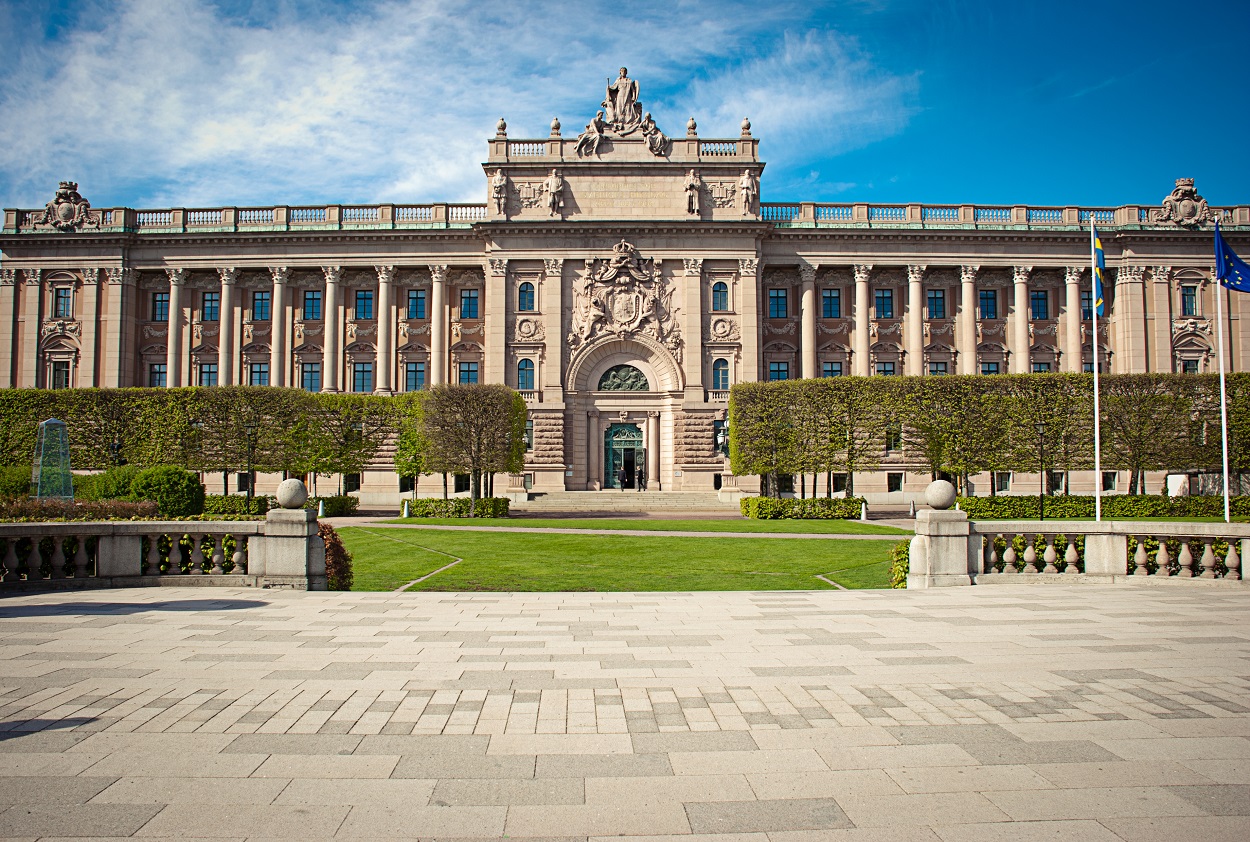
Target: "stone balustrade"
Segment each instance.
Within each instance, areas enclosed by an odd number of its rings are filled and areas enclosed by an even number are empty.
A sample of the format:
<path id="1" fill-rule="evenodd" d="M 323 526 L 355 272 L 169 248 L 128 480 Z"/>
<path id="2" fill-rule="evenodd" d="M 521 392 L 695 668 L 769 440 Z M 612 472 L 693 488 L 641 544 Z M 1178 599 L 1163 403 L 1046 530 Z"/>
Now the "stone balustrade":
<path id="1" fill-rule="evenodd" d="M 915 228 L 992 228 L 1053 229 L 1088 228 L 1091 219 L 1101 228 L 1175 228 L 1175 224 L 1157 222 L 1154 217 L 1155 209 L 1136 206 L 1109 208 L 1002 206 L 845 203 L 765 203 L 760 204 L 760 218 L 780 228 L 898 227 Z M 1211 208 L 1214 213 L 1222 213 L 1224 227 L 1250 226 L 1250 206 Z"/>

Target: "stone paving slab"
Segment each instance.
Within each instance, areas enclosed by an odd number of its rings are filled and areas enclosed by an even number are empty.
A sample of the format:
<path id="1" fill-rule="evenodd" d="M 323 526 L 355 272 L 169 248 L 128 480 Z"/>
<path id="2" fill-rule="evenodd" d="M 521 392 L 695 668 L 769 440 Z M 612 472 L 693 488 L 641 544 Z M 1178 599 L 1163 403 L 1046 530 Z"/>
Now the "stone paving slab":
<path id="1" fill-rule="evenodd" d="M 647 594 L 320 594 L 241 590 L 148 589 L 13 596 L 0 600 L 0 836 L 7 838 L 367 838 L 769 842 L 1045 839 L 1118 840 L 1250 838 L 1250 588 L 1138 587 L 1004 585 L 934 591 Z"/>

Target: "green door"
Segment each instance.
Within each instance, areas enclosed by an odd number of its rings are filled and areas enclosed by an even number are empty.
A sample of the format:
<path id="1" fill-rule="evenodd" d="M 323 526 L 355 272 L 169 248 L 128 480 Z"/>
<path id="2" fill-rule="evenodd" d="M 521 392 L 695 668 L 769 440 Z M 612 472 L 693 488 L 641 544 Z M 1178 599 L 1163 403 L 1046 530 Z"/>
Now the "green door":
<path id="1" fill-rule="evenodd" d="M 611 424 L 605 434 L 604 466 L 605 474 L 603 482 L 603 488 L 622 488 L 620 473 L 623 468 L 625 472 L 624 488 L 634 488 L 637 468 L 644 463 L 644 453 L 642 445 L 642 431 L 637 425 L 625 423 Z"/>

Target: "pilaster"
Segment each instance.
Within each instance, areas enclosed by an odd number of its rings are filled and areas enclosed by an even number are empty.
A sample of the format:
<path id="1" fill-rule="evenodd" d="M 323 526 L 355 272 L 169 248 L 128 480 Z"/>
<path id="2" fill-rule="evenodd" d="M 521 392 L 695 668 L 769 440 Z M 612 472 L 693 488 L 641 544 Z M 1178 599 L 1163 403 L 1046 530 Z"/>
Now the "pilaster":
<path id="1" fill-rule="evenodd" d="M 816 331 L 817 322 L 815 284 L 816 266 L 804 264 L 798 267 L 801 279 L 800 308 L 801 327 L 800 336 L 800 367 L 801 377 L 806 379 L 818 377 L 817 364 Z"/>
<path id="2" fill-rule="evenodd" d="M 166 272 L 170 283 L 166 359 L 166 385 L 171 388 L 183 386 L 182 363 L 184 356 L 182 352 L 184 315 L 183 310 L 183 293 L 187 270 L 180 268 L 167 268 Z"/>
<path id="3" fill-rule="evenodd" d="M 271 313 L 270 384 L 279 387 L 287 387 L 286 367 L 291 354 L 288 342 L 286 289 L 289 276 L 288 267 L 271 267 L 270 271 L 273 285 L 271 300 Z"/>
<path id="4" fill-rule="evenodd" d="M 742 331 L 741 381 L 746 382 L 760 380 L 762 337 L 763 324 L 759 310 L 760 293 L 758 278 L 759 261 L 757 257 L 739 259 L 739 282 L 737 288 L 740 304 Z"/>
<path id="5" fill-rule="evenodd" d="M 1173 271 L 1171 267 L 1157 266 L 1151 269 L 1151 278 L 1149 306 L 1146 318 L 1146 325 L 1150 357 L 1147 361 L 1147 371 L 1166 373 L 1173 371 L 1171 332 L 1172 314 L 1172 283 Z"/>
<path id="6" fill-rule="evenodd" d="M 853 365 L 855 376 L 866 376 L 870 374 L 871 359 L 870 344 L 870 324 L 869 319 L 871 303 L 869 286 L 872 264 L 858 264 L 854 266 L 855 288 L 853 352 Z"/>
<path id="7" fill-rule="evenodd" d="M 544 347 L 543 358 L 540 364 L 541 374 L 540 382 L 544 393 L 544 400 L 551 402 L 563 402 L 562 373 L 567 361 L 565 357 L 566 346 L 563 340 L 563 269 L 565 261 L 561 258 L 549 258 L 544 261 L 544 280 L 540 289 L 537 303 L 544 320 Z"/>
<path id="8" fill-rule="evenodd" d="M 506 328 L 509 313 L 516 307 L 507 286 L 507 261 L 488 261 L 484 267 L 485 287 L 481 304 L 483 319 L 483 345 L 484 363 L 482 375 L 483 382 L 507 383 Z M 536 371 L 535 385 L 536 389 L 540 381 Z"/>
<path id="9" fill-rule="evenodd" d="M 15 351 L 19 341 L 19 335 L 17 329 L 17 270 L 0 268 L 0 388 L 10 388 L 15 386 Z"/>
<path id="10" fill-rule="evenodd" d="M 1115 350 L 1113 370 L 1117 373 L 1134 373 L 1144 368 L 1146 349 L 1144 285 L 1144 268 L 1140 266 L 1120 266 L 1115 278 L 1117 334 L 1119 342 Z"/>
<path id="11" fill-rule="evenodd" d="M 20 331 L 21 340 L 17 350 L 20 362 L 17 386 L 30 388 L 41 386 L 38 376 L 38 361 L 40 354 L 40 339 L 41 315 L 43 311 L 43 294 L 41 269 L 22 269 Z"/>
<path id="12" fill-rule="evenodd" d="M 223 385 L 234 385 L 234 360 L 236 355 L 235 340 L 235 284 L 237 277 L 237 269 L 230 267 L 218 268 L 221 287 L 218 346 L 218 384 Z"/>
<path id="13" fill-rule="evenodd" d="M 683 327 L 686 346 L 685 368 L 686 378 L 686 401 L 702 403 L 706 397 L 704 392 L 702 379 L 704 364 L 702 344 L 703 336 L 702 330 L 703 312 L 702 290 L 703 286 L 702 270 L 703 260 L 699 258 L 688 258 L 683 261 L 684 281 L 685 323 Z M 654 474 L 649 471 L 649 475 L 658 479 L 658 475 Z"/>
<path id="14" fill-rule="evenodd" d="M 100 270 L 95 267 L 82 270 L 82 285 L 78 305 L 77 318 L 82 329 L 77 377 L 73 384 L 80 388 L 97 387 L 101 385 L 98 331 L 99 321 L 99 284 Z"/>

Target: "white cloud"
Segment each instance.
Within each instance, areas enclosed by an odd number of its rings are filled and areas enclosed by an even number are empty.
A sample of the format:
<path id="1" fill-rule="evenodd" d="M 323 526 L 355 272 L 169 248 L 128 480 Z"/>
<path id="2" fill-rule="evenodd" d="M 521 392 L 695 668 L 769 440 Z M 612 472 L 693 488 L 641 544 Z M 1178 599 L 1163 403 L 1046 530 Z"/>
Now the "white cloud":
<path id="1" fill-rule="evenodd" d="M 883 73 L 847 39 L 828 31 L 810 29 L 806 6 L 678 3 L 461 4 L 406 0 L 363 6 L 263 7 L 266 17 L 243 20 L 203 1 L 132 0 L 105 7 L 87 7 L 70 28 L 42 41 L 39 26 L 21 26 L 20 58 L 0 71 L 0 203 L 28 207 L 42 205 L 60 179 L 75 178 L 93 203 L 143 206 L 395 201 L 482 201 L 485 142 L 500 115 L 507 117 L 511 137 L 545 137 L 551 117 L 559 115 L 570 134 L 592 114 L 607 76 L 623 63 L 642 84 L 642 100 L 669 134 L 682 135 L 689 114 L 697 116 L 702 136 L 736 136 L 741 118 L 749 114 L 774 170 L 796 166 L 796 182 L 821 158 L 896 132 L 906 121 L 916 80 Z"/>

